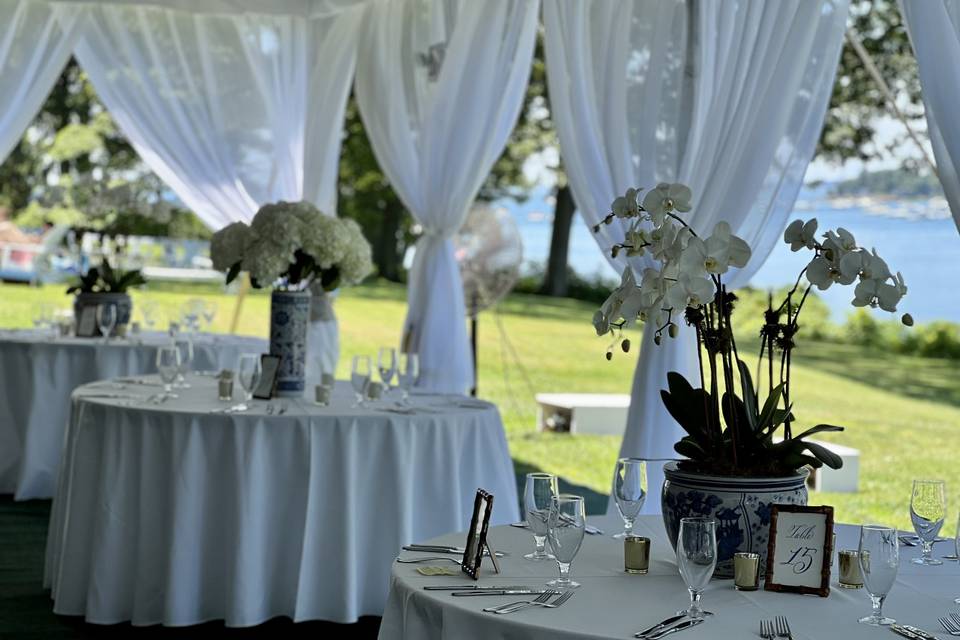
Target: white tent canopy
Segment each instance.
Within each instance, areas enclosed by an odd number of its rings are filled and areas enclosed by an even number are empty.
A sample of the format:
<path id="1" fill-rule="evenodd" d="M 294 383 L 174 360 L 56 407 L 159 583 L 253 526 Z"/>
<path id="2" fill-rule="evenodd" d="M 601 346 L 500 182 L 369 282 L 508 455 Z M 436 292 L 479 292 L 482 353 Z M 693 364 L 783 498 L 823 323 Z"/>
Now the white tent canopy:
<path id="1" fill-rule="evenodd" d="M 462 288 L 449 245 L 487 172 L 501 152 L 522 105 L 538 21 L 539 0 L 285 0 L 205 0 L 76 2 L 45 0 L 0 0 L 0 160 L 12 148 L 39 108 L 70 53 L 75 53 L 109 110 L 143 159 L 212 229 L 250 218 L 261 204 L 278 199 L 306 199 L 333 215 L 344 106 L 353 84 L 375 153 L 401 199 L 425 229 L 411 279 L 408 329 L 411 346 L 421 353 L 426 388 L 463 391 L 472 377 L 463 319 Z M 651 186 L 657 180 L 682 180 L 694 186 L 696 221 L 708 231 L 723 218 L 757 248 L 750 268 L 760 265 L 785 225 L 821 127 L 846 18 L 847 0 L 799 3 L 620 0 L 545 0 L 544 12 L 551 99 L 574 195 L 588 225 L 605 215 L 608 203 L 629 186 Z M 662 442 L 673 441 L 673 424 L 652 398 L 668 368 L 683 368 L 693 353 L 644 345 L 634 386 L 632 415 L 622 450 L 625 455 L 664 457 Z M 735 276 L 744 285 L 751 268 Z"/>

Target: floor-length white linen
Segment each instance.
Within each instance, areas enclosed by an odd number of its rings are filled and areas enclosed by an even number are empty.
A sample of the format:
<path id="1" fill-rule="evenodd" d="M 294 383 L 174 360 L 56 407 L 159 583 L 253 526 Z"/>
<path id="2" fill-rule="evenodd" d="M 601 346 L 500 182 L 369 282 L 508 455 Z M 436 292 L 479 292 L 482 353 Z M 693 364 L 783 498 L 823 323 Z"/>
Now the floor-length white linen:
<path id="1" fill-rule="evenodd" d="M 0 164 L 20 140 L 54 85 L 70 56 L 73 48 L 76 32 L 71 22 L 65 22 L 62 30 L 48 3 L 34 0 L 0 0 Z"/>
<path id="2" fill-rule="evenodd" d="M 956 116 L 956 105 L 960 103 L 960 68 L 955 64 L 945 62 L 960 60 L 960 0 L 900 0 L 901 9 L 918 65 L 929 135 L 937 166 L 937 171 L 955 222 L 960 230 L 960 124 Z"/>
<path id="3" fill-rule="evenodd" d="M 352 392 L 346 384 L 338 387 L 332 406 L 323 409 L 303 400 L 271 401 L 286 408 L 283 415 L 267 415 L 265 402 L 256 402 L 252 411 L 239 414 L 210 414 L 218 405 L 213 383 L 193 389 L 160 407 L 119 405 L 123 400 L 83 398 L 92 388 L 78 388 L 65 444 L 65 464 L 52 512 L 44 581 L 51 588 L 56 614 L 85 616 L 87 622 L 186 625 L 222 618 L 229 626 L 254 625 L 277 616 L 352 622 L 362 615 L 382 615 L 389 587 L 390 564 L 403 545 L 468 526 L 476 488 L 483 487 L 496 494 L 493 521 L 502 524 L 518 518 L 515 478 L 499 414 L 493 405 L 456 397 L 415 397 L 413 415 L 352 408 Z"/>
<path id="4" fill-rule="evenodd" d="M 76 56 L 107 108 L 142 159 L 210 228 L 217 229 L 237 220 L 248 221 L 263 203 L 307 199 L 329 214 L 335 213 L 340 142 L 344 111 L 354 71 L 357 33 L 366 5 L 361 1 L 333 5 L 327 13 L 304 15 L 299 3 L 288 4 L 289 15 L 278 10 L 221 12 L 223 3 L 201 0 L 172 7 L 112 2 L 58 5 L 57 10 L 64 19 L 80 19 Z"/>
<path id="5" fill-rule="evenodd" d="M 694 192 L 693 212 L 684 216 L 696 230 L 709 235 L 717 222 L 724 220 L 754 248 L 748 267 L 725 277 L 730 288 L 742 287 L 765 260 L 784 228 L 818 138 L 831 91 L 848 9 L 846 0 L 820 0 L 813 2 L 766 2 L 759 0 L 720 2 L 664 2 L 636 0 L 557 0 L 544 4 L 546 58 L 552 113 L 557 128 L 564 165 L 578 207 L 590 227 L 607 215 L 612 199 L 632 187 L 652 187 L 662 181 L 687 183 Z M 621 455 L 669 459 L 681 431 L 662 406 L 659 393 L 670 370 L 690 376 L 696 371 L 696 352 L 689 330 L 658 347 L 653 344 L 653 330 L 645 329 Z M 609 257 L 609 246 L 622 240 L 624 228 L 619 219 L 596 234 L 598 243 L 616 269 L 631 265 L 637 273 L 651 263 L 648 258 Z M 658 501 L 649 501 L 645 511 L 659 511 Z M 654 470 L 650 486 L 659 486 L 659 471 Z"/>
<path id="6" fill-rule="evenodd" d="M 404 348 L 420 355 L 420 388 L 461 393 L 472 386 L 473 372 L 466 331 L 463 289 L 450 238 L 461 226 L 481 184 L 502 151 L 520 111 L 529 75 L 537 24 L 538 0 L 507 0 L 480 3 L 473 0 L 398 0 L 373 4 L 366 29 L 362 33 L 357 62 L 356 97 L 374 152 L 395 191 L 425 231 L 417 244 L 409 282 Z"/>
<path id="7" fill-rule="evenodd" d="M 51 339 L 32 331 L 6 333 L 0 336 L 0 493 L 13 493 L 17 500 L 53 497 L 70 406 L 70 394 L 76 387 L 98 380 L 154 372 L 157 345 L 169 343 L 169 338 L 158 334 L 144 335 L 143 344 L 119 339 L 105 346 L 97 339 Z M 201 334 L 194 341 L 193 369 L 199 371 L 235 368 L 241 353 L 267 353 L 267 343 L 262 339 Z M 144 389 L 155 394 L 162 389 L 157 386 Z M 116 389 L 103 388 L 103 393 L 119 393 Z"/>
<path id="8" fill-rule="evenodd" d="M 571 578 L 582 584 L 567 603 L 556 609 L 533 608 L 506 616 L 481 612 L 481 608 L 526 599 L 522 596 L 486 597 L 452 597 L 449 591 L 423 591 L 423 586 L 468 583 L 451 577 L 423 577 L 408 565 L 394 565 L 390 595 L 380 628 L 379 640 L 578 640 L 627 639 L 687 606 L 689 598 L 659 516 L 643 516 L 637 521 L 636 532 L 651 539 L 651 563 L 648 575 L 627 575 L 623 570 L 623 542 L 607 536 L 586 536 L 571 568 Z M 864 589 L 845 589 L 838 586 L 838 563 L 833 562 L 830 597 L 824 598 L 761 590 L 752 592 L 735 590 L 732 580 L 711 580 L 703 595 L 703 608 L 715 613 L 700 626 L 669 637 L 693 640 L 745 640 L 759 637 L 759 620 L 787 616 L 794 640 L 869 640 L 896 637 L 889 631 L 857 623 L 870 611 L 870 600 Z M 911 624 L 935 633 L 941 630 L 936 619 L 952 608 L 960 573 L 957 563 L 946 562 L 941 568 L 912 565 L 911 560 L 919 555 L 919 547 L 901 547 L 899 573 L 882 610 L 902 624 Z M 496 549 L 510 554 L 501 561 L 502 575 L 484 571 L 478 583 L 482 586 L 522 585 L 540 587 L 557 573 L 556 562 L 528 562 L 521 557 L 532 549 L 532 534 L 512 527 L 499 527 L 489 532 Z M 860 527 L 840 524 L 836 527 L 838 549 L 857 549 Z M 607 531 L 616 530 L 618 523 L 608 516 L 589 520 Z M 450 534 L 434 540 L 433 544 L 463 544 L 463 534 Z"/>

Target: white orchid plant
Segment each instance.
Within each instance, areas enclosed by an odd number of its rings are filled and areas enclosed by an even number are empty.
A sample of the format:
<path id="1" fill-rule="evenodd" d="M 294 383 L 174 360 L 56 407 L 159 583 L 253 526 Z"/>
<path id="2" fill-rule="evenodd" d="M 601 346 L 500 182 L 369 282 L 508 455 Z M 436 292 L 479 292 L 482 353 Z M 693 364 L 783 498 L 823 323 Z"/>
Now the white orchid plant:
<path id="1" fill-rule="evenodd" d="M 744 476 L 787 475 L 806 465 L 839 468 L 843 461 L 830 450 L 805 438 L 819 432 L 841 431 L 843 427 L 821 424 L 794 435 L 790 387 L 791 352 L 794 348 L 799 315 L 813 287 L 824 290 L 835 284 L 848 285 L 857 282 L 852 305 L 877 307 L 893 313 L 907 290 L 901 273 L 893 274 L 878 253 L 858 247 L 851 233 L 841 228 L 817 238 L 817 220 L 794 221 L 783 236 L 793 251 L 807 249 L 815 253 L 779 306 L 769 305 L 760 337 L 760 371 L 767 373 L 767 397 L 761 398 L 749 369 L 739 356 L 731 320 L 737 297 L 726 289 L 724 278 L 732 268 L 744 268 L 751 256 L 750 244 L 733 234 L 728 223 L 718 221 L 709 237 L 701 237 L 680 215 L 691 211 L 692 190 L 681 184 L 660 184 L 644 193 L 633 188 L 612 203 L 611 212 L 593 228 L 595 232 L 619 219 L 627 222 L 623 241 L 610 247 L 612 256 L 638 257 L 649 254 L 654 266 L 643 269 L 639 283 L 631 266 L 624 268 L 621 282 L 594 315 L 593 323 L 598 335 L 615 335 L 606 355 L 611 360 L 617 342 L 626 353 L 631 343 L 622 333 L 638 321 L 653 323 L 655 344 L 660 345 L 664 335 L 677 338 L 680 321 L 694 329 L 698 343 L 699 385 L 693 385 L 677 372 L 670 372 L 661 395 L 666 408 L 687 433 L 674 447 L 685 459 L 683 467 L 706 473 Z M 912 325 L 909 314 L 903 315 L 903 324 Z"/>
<path id="2" fill-rule="evenodd" d="M 214 234 L 211 243 L 211 256 L 214 268 L 227 273 L 226 282 L 230 283 L 243 271 L 247 271 L 255 288 L 270 286 L 286 290 L 303 290 L 316 281 L 327 291 L 362 281 L 372 270 L 371 248 L 356 221 L 327 216 L 308 202 L 281 202 L 262 206 L 249 225 L 237 221 Z"/>

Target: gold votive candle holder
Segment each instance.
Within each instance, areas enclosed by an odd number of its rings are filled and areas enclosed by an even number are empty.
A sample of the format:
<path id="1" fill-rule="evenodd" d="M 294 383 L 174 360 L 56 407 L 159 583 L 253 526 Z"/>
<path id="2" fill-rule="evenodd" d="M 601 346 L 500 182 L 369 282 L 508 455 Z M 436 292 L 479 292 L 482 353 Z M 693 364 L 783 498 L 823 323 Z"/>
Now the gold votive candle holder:
<path id="1" fill-rule="evenodd" d="M 330 402 L 331 392 L 331 388 L 321 384 L 315 386 L 315 404 L 321 406 L 328 406 Z"/>
<path id="2" fill-rule="evenodd" d="M 759 589 L 760 555 L 755 553 L 739 552 L 734 554 L 734 583 L 735 589 L 742 591 L 753 591 Z"/>
<path id="3" fill-rule="evenodd" d="M 863 584 L 863 580 L 859 560 L 859 552 L 856 550 L 841 550 L 838 552 L 839 574 L 839 586 L 843 588 L 854 589 L 862 588 Z"/>
<path id="4" fill-rule="evenodd" d="M 624 538 L 624 564 L 626 573 L 643 575 L 648 573 L 649 568 L 650 550 L 651 540 L 646 537 L 630 535 Z"/>

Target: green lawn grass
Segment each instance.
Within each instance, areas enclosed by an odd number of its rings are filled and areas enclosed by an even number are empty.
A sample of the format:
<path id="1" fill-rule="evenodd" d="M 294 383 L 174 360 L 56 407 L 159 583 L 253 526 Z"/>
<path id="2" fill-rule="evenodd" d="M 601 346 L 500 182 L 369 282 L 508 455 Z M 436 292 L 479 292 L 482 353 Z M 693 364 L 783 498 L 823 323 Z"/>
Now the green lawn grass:
<path id="1" fill-rule="evenodd" d="M 793 395 L 799 428 L 821 422 L 846 426 L 847 431 L 823 438 L 861 450 L 860 491 L 855 494 L 812 493 L 810 503 L 834 505 L 839 522 L 879 521 L 909 529 L 910 481 L 916 477 L 935 477 L 947 480 L 950 505 L 947 530 L 952 535 L 960 502 L 960 468 L 954 460 L 953 436 L 960 434 L 960 389 L 955 362 L 889 354 L 833 343 L 803 342 L 795 354 Z M 497 404 L 501 410 L 512 455 L 518 468 L 536 468 L 556 473 L 569 482 L 606 494 L 620 442 L 618 437 L 537 433 L 534 392 L 629 392 L 637 355 L 618 353 L 611 363 L 603 357 L 607 342 L 595 336 L 590 321 L 593 305 L 570 300 L 513 294 L 496 309 L 481 315 L 479 331 L 479 394 Z M 377 283 L 344 291 L 336 304 L 342 339 L 339 376 L 346 376 L 351 353 L 375 353 L 378 346 L 398 343 L 405 311 L 405 289 L 397 285 Z M 0 327 L 28 327 L 38 302 L 53 302 L 66 308 L 72 300 L 58 287 L 33 288 L 0 284 Z M 148 290 L 134 293 L 134 298 L 149 297 L 157 301 L 166 314 L 173 317 L 184 300 L 199 293 L 219 301 L 215 330 L 227 331 L 236 298 L 217 287 L 191 288 L 154 285 Z M 258 291 L 245 299 L 238 333 L 266 336 L 269 296 Z M 748 342 L 741 347 L 745 357 L 752 351 Z"/>

